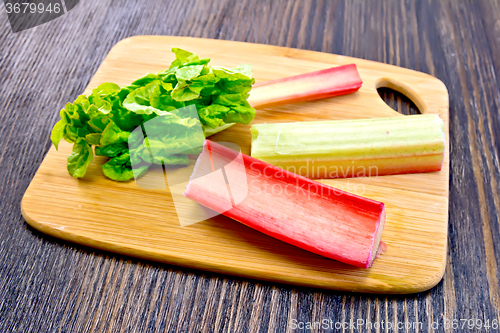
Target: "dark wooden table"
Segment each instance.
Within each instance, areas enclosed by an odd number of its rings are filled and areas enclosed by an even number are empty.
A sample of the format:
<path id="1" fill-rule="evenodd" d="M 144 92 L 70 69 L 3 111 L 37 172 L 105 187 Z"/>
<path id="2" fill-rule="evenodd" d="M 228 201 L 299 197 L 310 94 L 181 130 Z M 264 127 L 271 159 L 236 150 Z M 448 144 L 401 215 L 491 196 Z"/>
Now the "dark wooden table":
<path id="1" fill-rule="evenodd" d="M 499 209 L 500 83 L 500 5 L 499 1 L 354 1 L 314 0 L 310 1 L 256 0 L 225 1 L 205 0 L 169 1 L 82 0 L 76 8 L 56 20 L 35 28 L 15 34 L 11 32 L 3 4 L 0 10 L 0 332 L 288 332 L 300 324 L 319 322 L 328 327 L 327 331 L 366 332 L 488 331 L 483 325 L 489 321 L 489 332 L 497 331 L 500 307 L 499 279 L 500 251 Z M 62 106 L 82 92 L 111 47 L 123 38 L 143 34 L 175 35 L 226 39 L 286 46 L 340 54 L 388 63 L 429 73 L 444 81 L 450 93 L 451 178 L 450 183 L 449 254 L 444 280 L 429 292 L 404 296 L 366 295 L 316 290 L 247 280 L 138 260 L 102 252 L 57 240 L 35 231 L 24 222 L 20 212 L 20 202 L 23 194 L 50 146 L 49 134 Z M 405 109 L 405 99 L 396 104 L 394 94 L 382 93 L 397 107 Z M 482 329 L 467 329 L 472 320 L 482 320 Z M 372 329 L 367 325 L 357 326 L 358 320 L 372 323 Z"/>

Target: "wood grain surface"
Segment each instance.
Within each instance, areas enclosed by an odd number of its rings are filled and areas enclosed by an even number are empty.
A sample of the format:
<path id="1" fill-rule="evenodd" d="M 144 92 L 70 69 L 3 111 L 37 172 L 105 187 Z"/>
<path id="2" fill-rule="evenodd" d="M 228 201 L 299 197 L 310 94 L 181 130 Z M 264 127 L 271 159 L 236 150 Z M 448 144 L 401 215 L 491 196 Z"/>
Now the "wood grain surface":
<path id="1" fill-rule="evenodd" d="M 118 183 L 105 178 L 100 167 L 107 160 L 102 158 L 92 164 L 84 178 L 75 181 L 66 171 L 67 157 L 71 152 L 71 144 L 61 144 L 59 151 L 51 148 L 22 199 L 22 215 L 31 226 L 53 236 L 100 249 L 141 258 L 257 279 L 319 288 L 376 293 L 416 293 L 432 288 L 442 279 L 446 265 L 448 214 L 449 150 L 447 146 L 442 169 L 438 172 L 328 180 L 319 180 L 333 187 L 385 203 L 387 214 L 382 240 L 388 248 L 369 270 L 351 267 L 283 243 L 222 216 L 213 217 L 196 203 L 183 198 L 185 186 L 173 187 L 168 190 L 141 186 L 145 182 L 165 184 L 164 172 L 150 172 L 137 182 Z M 260 108 L 256 101 L 251 104 L 258 109 L 252 124 L 280 122 L 311 121 L 322 119 L 351 119 L 402 116 L 384 102 L 376 91 L 379 86 L 394 87 L 417 102 L 422 113 L 439 115 L 445 124 L 445 140 L 448 145 L 448 92 L 443 83 L 430 75 L 382 63 L 324 53 L 259 44 L 173 36 L 135 36 L 121 41 L 112 48 L 86 89 L 86 95 L 105 81 L 127 86 L 139 77 L 164 70 L 176 58 L 170 50 L 175 46 L 211 59 L 211 64 L 235 67 L 242 63 L 251 65 L 254 78 L 258 83 L 350 63 L 356 64 L 364 86 L 354 94 L 312 102 Z M 239 124 L 213 136 L 210 140 L 235 143 L 244 154 L 250 155 L 250 125 Z M 168 183 L 174 185 L 174 179 L 187 185 L 192 166 L 171 171 Z M 186 220 L 199 223 L 187 226 L 180 222 Z M 173 176 L 172 172 L 182 173 L 183 178 Z"/>
<path id="2" fill-rule="evenodd" d="M 500 240 L 499 217 L 500 198 L 499 194 L 500 88 L 497 78 L 500 66 L 500 3 L 496 1 L 290 1 L 150 1 L 86 0 L 61 18 L 39 27 L 12 35 L 3 5 L 0 5 L 0 125 L 0 326 L 2 332 L 293 332 L 296 324 L 325 320 L 340 323 L 362 320 L 386 325 L 382 328 L 364 326 L 341 329 L 299 329 L 294 331 L 372 332 L 425 332 L 488 331 L 484 329 L 462 329 L 460 319 L 498 320 L 500 308 L 499 281 Z M 253 42 L 327 52 L 384 62 L 428 73 L 442 79 L 450 92 L 450 204 L 448 261 L 443 281 L 428 292 L 398 297 L 325 291 L 254 281 L 117 256 L 53 239 L 27 226 L 19 211 L 21 198 L 50 146 L 49 133 L 58 116 L 54 108 L 59 108 L 82 92 L 113 45 L 123 38 L 145 34 L 190 36 Z M 416 110 L 403 104 L 405 99 L 394 99 L 389 104 L 407 110 Z M 445 327 L 446 320 L 458 319 L 459 329 Z M 393 98 L 390 93 L 382 92 L 385 98 Z M 389 323 L 400 328 L 390 330 Z"/>

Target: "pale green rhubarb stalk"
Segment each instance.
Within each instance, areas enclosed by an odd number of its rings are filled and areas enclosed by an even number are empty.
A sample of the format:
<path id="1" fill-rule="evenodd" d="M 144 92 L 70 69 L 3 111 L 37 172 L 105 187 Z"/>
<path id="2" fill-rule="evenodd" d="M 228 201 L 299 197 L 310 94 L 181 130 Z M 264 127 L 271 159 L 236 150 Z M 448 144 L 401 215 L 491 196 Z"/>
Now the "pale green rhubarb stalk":
<path id="1" fill-rule="evenodd" d="M 263 233 L 311 252 L 358 267 L 367 268 L 371 266 L 379 251 L 383 251 L 386 245 L 380 241 L 385 221 L 385 209 L 383 203 L 351 194 L 297 175 L 246 155 L 234 151 L 219 144 L 206 140 L 202 152 L 197 161 L 184 195 L 198 203 Z"/>
<path id="2" fill-rule="evenodd" d="M 333 121 L 261 124 L 252 125 L 252 141 L 251 156 L 309 178 L 315 179 L 372 176 L 440 171 L 442 167 L 445 150 L 445 135 L 443 121 L 436 115 L 416 115 L 412 116 Z"/>
<path id="3" fill-rule="evenodd" d="M 349 64 L 303 74 L 270 81 L 253 85 L 248 101 L 252 107 L 257 108 L 309 101 L 338 96 L 353 93 L 359 90 L 362 85 L 362 81 L 360 77 L 355 64 Z M 206 129 L 205 133 L 207 137 L 217 133 L 228 128 L 235 124 L 231 123 L 214 129 Z"/>

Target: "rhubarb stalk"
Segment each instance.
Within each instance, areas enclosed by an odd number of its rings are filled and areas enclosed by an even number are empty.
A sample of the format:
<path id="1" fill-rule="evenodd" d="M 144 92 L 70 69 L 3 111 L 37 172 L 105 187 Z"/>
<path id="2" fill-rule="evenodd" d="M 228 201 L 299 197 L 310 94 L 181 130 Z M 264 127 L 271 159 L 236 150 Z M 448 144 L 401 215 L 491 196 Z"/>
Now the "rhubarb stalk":
<path id="1" fill-rule="evenodd" d="M 249 102 L 254 108 L 283 104 L 315 100 L 347 94 L 355 92 L 361 87 L 362 81 L 360 77 L 355 64 L 349 64 L 294 76 L 266 82 L 259 84 L 255 84 L 250 92 Z"/>
<path id="2" fill-rule="evenodd" d="M 385 211 L 383 203 L 351 194 L 300 176 L 251 157 L 234 151 L 219 144 L 206 140 L 201 154 L 198 159 L 184 196 L 200 204 L 268 235 L 314 253 L 352 265 L 364 268 L 370 267 L 377 254 L 385 221 Z"/>
<path id="3" fill-rule="evenodd" d="M 252 143 L 251 156 L 309 178 L 314 179 L 355 177 L 439 171 L 443 164 L 445 148 L 445 137 L 443 121 L 436 115 L 416 115 L 412 116 L 334 121 L 261 124 L 252 125 Z"/>

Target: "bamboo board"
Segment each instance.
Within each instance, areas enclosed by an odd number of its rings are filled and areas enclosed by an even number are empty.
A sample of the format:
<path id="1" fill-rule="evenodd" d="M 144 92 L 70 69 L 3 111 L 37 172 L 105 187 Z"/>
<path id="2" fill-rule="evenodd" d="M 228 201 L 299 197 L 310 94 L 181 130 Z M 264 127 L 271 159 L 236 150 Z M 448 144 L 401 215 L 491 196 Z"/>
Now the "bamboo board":
<path id="1" fill-rule="evenodd" d="M 66 172 L 66 158 L 72 149 L 68 143 L 61 143 L 60 150 L 50 149 L 26 192 L 22 202 L 22 215 L 31 226 L 53 236 L 99 249 L 166 263 L 274 282 L 338 290 L 378 293 L 413 293 L 431 288 L 441 280 L 444 273 L 447 250 L 449 156 L 448 147 L 442 171 L 433 173 L 332 180 L 322 180 L 326 184 L 386 203 L 387 220 L 382 239 L 388 246 L 386 253 L 376 260 L 370 269 L 359 269 L 313 254 L 269 237 L 222 216 L 187 226 L 180 226 L 171 196 L 166 190 L 144 189 L 134 182 L 118 183 L 105 178 L 99 166 L 106 161 L 100 158 L 95 159 L 83 180 L 75 180 Z M 174 58 L 171 47 L 179 47 L 212 59 L 212 64 L 230 67 L 251 63 L 257 83 L 343 64 L 356 63 L 364 84 L 358 93 L 319 101 L 259 109 L 254 123 L 402 116 L 384 103 L 377 93 L 377 87 L 390 87 L 403 93 L 413 100 L 422 113 L 436 113 L 443 119 L 448 143 L 448 92 L 442 81 L 426 74 L 381 63 L 331 54 L 249 43 L 180 37 L 154 36 L 137 36 L 120 41 L 110 52 L 91 81 L 85 93 L 103 82 L 109 81 L 124 85 L 149 72 L 156 73 L 166 68 Z M 239 124 L 210 138 L 215 141 L 227 141 L 237 143 L 247 155 L 251 152 L 249 126 Z"/>

